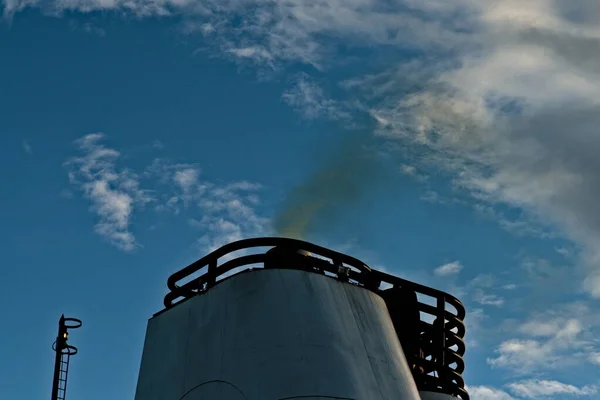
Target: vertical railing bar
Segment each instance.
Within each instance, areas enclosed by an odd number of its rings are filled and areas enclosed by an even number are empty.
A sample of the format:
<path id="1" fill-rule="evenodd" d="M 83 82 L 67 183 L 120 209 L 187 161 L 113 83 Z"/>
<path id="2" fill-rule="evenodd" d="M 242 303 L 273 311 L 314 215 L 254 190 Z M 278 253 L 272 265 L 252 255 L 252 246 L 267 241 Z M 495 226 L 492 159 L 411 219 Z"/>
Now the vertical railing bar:
<path id="1" fill-rule="evenodd" d="M 441 329 L 441 350 L 440 359 L 442 368 L 445 368 L 446 364 L 445 360 L 446 352 L 446 336 L 445 327 L 446 323 L 445 318 L 445 300 L 444 296 L 437 297 L 438 318 L 441 318 L 441 325 L 440 323 Z"/>
<path id="2" fill-rule="evenodd" d="M 208 265 L 207 279 L 206 284 L 206 288 L 208 289 L 212 287 L 216 284 L 217 269 L 217 265 L 218 261 L 216 258 L 210 261 Z"/>

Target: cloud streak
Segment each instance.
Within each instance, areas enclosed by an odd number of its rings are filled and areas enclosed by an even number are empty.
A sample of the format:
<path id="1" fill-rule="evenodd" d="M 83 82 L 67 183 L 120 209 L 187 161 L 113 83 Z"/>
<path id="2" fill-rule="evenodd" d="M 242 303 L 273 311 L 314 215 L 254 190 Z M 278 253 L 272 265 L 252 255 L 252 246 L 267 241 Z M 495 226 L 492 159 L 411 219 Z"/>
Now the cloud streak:
<path id="1" fill-rule="evenodd" d="M 82 155 L 68 160 L 65 164 L 69 171 L 70 182 L 81 190 L 86 198 L 92 203 L 92 210 L 96 213 L 98 220 L 95 226 L 96 233 L 108 239 L 112 244 L 125 251 L 133 251 L 138 245 L 133 234 L 130 230 L 130 225 L 134 207 L 148 202 L 152 200 L 148 192 L 140 189 L 137 175 L 130 171 L 117 169 L 116 164 L 120 154 L 115 150 L 100 143 L 104 138 L 103 133 L 93 133 L 78 139 L 75 143 Z"/>
<path id="2" fill-rule="evenodd" d="M 173 164 L 157 159 L 146 171 L 149 177 L 157 178 L 163 185 L 161 190 L 162 196 L 156 207 L 158 211 L 168 211 L 178 214 L 185 210 L 190 217 L 189 224 L 194 228 L 202 232 L 198 242 L 203 252 L 210 252 L 227 243 L 249 237 L 262 236 L 270 232 L 270 220 L 258 213 L 257 208 L 260 204 L 260 192 L 263 186 L 255 182 L 243 181 L 235 181 L 222 184 L 218 184 L 203 177 L 200 170 L 196 165 L 188 164 Z"/>
<path id="3" fill-rule="evenodd" d="M 78 139 L 75 143 L 81 155 L 71 158 L 65 163 L 71 184 L 80 190 L 91 203 L 91 209 L 96 215 L 98 220 L 94 229 L 96 233 L 108 239 L 110 243 L 125 251 L 132 251 L 140 246 L 131 229 L 133 214 L 151 202 L 155 211 L 172 213 L 176 215 L 185 213 L 191 226 L 202 235 L 197 240 L 203 252 L 212 251 L 229 242 L 249 237 L 264 235 L 270 233 L 270 220 L 260 215 L 257 210 L 260 205 L 260 184 L 243 180 L 226 183 L 217 183 L 204 178 L 198 166 L 194 164 L 176 164 L 157 159 L 140 174 L 128 169 L 117 169 L 120 152 L 103 144 L 105 134 L 93 133 Z"/>
<path id="4" fill-rule="evenodd" d="M 459 273 L 463 268 L 462 264 L 458 261 L 453 261 L 455 262 L 448 263 L 436 268 L 433 273 L 437 276 L 446 276 L 455 275 Z"/>
<path id="5" fill-rule="evenodd" d="M 505 392 L 501 390 L 495 388 L 484 386 L 474 386 L 470 387 L 467 387 L 468 392 L 473 400 L 515 400 L 512 396 Z"/>
<path id="6" fill-rule="evenodd" d="M 531 399 L 546 398 L 552 396 L 560 395 L 577 396 L 591 396 L 597 394 L 598 390 L 596 386 L 585 386 L 580 388 L 575 386 L 552 380 L 532 380 L 534 379 L 508 384 L 507 387 L 516 395 Z"/>
<path id="7" fill-rule="evenodd" d="M 596 342 L 593 338 L 596 327 L 600 324 L 600 316 L 584 303 L 571 303 L 543 313 L 536 313 L 512 331 L 519 336 L 502 342 L 496 350 L 496 356 L 486 359 L 489 365 L 508 369 L 519 374 L 539 373 L 540 371 L 555 370 L 575 365 L 583 365 L 596 362 L 593 356 L 596 352 Z"/>
<path id="8" fill-rule="evenodd" d="M 323 118 L 340 121 L 350 121 L 352 118 L 350 113 L 345 109 L 344 104 L 327 97 L 324 91 L 319 85 L 312 81 L 307 74 L 302 74 L 296 81 L 294 85 L 283 93 L 282 97 L 285 102 L 303 115 L 305 118 L 310 120 L 318 118 Z"/>

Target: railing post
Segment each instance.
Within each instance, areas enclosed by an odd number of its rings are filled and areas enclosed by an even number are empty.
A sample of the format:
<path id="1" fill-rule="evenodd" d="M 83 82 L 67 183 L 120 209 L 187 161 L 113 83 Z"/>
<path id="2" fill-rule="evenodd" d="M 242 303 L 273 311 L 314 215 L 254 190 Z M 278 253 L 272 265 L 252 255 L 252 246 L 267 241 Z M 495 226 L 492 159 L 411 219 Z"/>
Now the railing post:
<path id="1" fill-rule="evenodd" d="M 214 259 L 209 262 L 208 267 L 206 286 L 207 290 L 208 289 L 212 287 L 216 284 L 217 263 L 217 259 Z"/>
<path id="2" fill-rule="evenodd" d="M 344 266 L 342 261 L 338 259 L 333 259 L 333 264 L 337 271 L 337 279 L 343 282 L 347 282 L 349 278 L 349 268 Z"/>
<path id="3" fill-rule="evenodd" d="M 441 318 L 440 324 L 441 330 L 440 335 L 441 333 L 441 340 L 440 359 L 442 368 L 446 367 L 445 357 L 446 353 L 446 334 L 445 323 L 446 325 L 445 316 L 445 300 L 444 296 L 437 297 L 438 318 Z"/>

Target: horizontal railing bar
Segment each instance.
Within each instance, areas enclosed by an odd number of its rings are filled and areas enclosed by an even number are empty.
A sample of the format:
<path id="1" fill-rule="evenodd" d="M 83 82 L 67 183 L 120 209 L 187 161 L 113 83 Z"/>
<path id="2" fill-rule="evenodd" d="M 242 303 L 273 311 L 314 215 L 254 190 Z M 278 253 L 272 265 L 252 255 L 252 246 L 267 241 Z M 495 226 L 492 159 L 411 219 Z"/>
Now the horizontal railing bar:
<path id="1" fill-rule="evenodd" d="M 283 245 L 315 253 L 331 259 L 337 259 L 346 264 L 353 266 L 363 272 L 370 272 L 371 269 L 361 261 L 353 257 L 304 241 L 293 239 L 277 237 L 266 237 L 264 238 L 254 238 L 241 240 L 227 244 L 198 260 L 179 271 L 173 274 L 168 278 L 167 285 L 170 290 L 175 289 L 178 281 L 194 273 L 210 263 L 211 260 L 217 259 L 235 251 L 256 247 L 273 247 Z"/>

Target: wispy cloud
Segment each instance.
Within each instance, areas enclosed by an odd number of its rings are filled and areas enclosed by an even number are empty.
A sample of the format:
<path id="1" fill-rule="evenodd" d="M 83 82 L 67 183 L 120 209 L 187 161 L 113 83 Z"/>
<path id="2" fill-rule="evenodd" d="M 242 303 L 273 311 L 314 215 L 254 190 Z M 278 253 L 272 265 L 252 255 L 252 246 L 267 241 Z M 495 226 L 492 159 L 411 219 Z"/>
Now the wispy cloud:
<path id="1" fill-rule="evenodd" d="M 249 237 L 264 236 L 270 234 L 270 220 L 259 215 L 254 208 L 253 194 L 255 190 L 249 191 L 241 189 L 236 183 L 224 187 L 220 190 L 212 191 L 212 195 L 199 203 L 203 216 L 200 222 L 206 232 L 198 241 L 207 251 L 211 251 L 227 243 Z"/>
<path id="2" fill-rule="evenodd" d="M 514 330 L 516 337 L 502 342 L 496 350 L 496 356 L 488 358 L 487 361 L 491 366 L 507 368 L 519 374 L 527 374 L 542 371 L 547 371 L 574 365 L 580 365 L 594 361 L 596 343 L 593 339 L 594 331 L 600 322 L 599 316 L 584 303 L 573 303 L 539 314 L 534 314 L 529 320 L 522 323 Z"/>
<path id="3" fill-rule="evenodd" d="M 406 175 L 413 176 L 417 174 L 417 170 L 415 166 L 411 165 L 403 164 L 400 167 L 400 171 L 404 174 Z"/>
<path id="4" fill-rule="evenodd" d="M 99 218 L 94 230 L 122 250 L 130 251 L 140 246 L 131 230 L 132 215 L 146 204 L 152 202 L 154 211 L 184 214 L 201 237 L 197 240 L 203 251 L 211 251 L 229 242 L 249 237 L 264 235 L 270 232 L 270 220 L 260 215 L 257 209 L 261 205 L 260 194 L 262 187 L 259 183 L 242 180 L 223 183 L 217 183 L 204 178 L 197 164 L 171 163 L 156 158 L 140 175 L 127 168 L 117 169 L 120 152 L 104 145 L 105 136 L 101 132 L 84 136 L 75 142 L 82 155 L 70 158 L 65 164 L 68 168 L 70 182 L 92 203 L 92 209 Z M 141 188 L 142 181 L 145 188 Z"/>
<path id="5" fill-rule="evenodd" d="M 343 103 L 338 102 L 327 97 L 323 89 L 306 74 L 302 74 L 296 81 L 294 85 L 283 93 L 282 97 L 284 101 L 298 111 L 308 119 L 325 118 L 335 120 L 351 120 L 351 115 L 344 107 Z"/>
<path id="6" fill-rule="evenodd" d="M 126 2 L 108 2 L 100 0 L 75 0 L 68 3 L 55 1 L 47 2 L 39 0 L 6 0 L 4 4 L 4 16 L 9 19 L 16 13 L 28 8 L 40 8 L 48 14 L 59 15 L 65 11 L 77 11 L 88 13 L 95 11 L 123 13 L 139 17 L 184 17 L 184 32 L 191 34 L 199 32 L 211 40 L 206 42 L 223 55 L 237 59 L 245 59 L 253 63 L 261 62 L 270 68 L 292 62 L 298 62 L 320 70 L 339 61 L 335 56 L 341 40 L 368 48 L 374 45 L 450 50 L 458 43 L 473 41 L 468 35 L 460 32 L 454 27 L 455 23 L 448 16 L 454 12 L 463 15 L 460 11 L 471 0 L 461 0 L 450 6 L 437 1 L 421 5 L 411 0 L 406 0 L 397 4 L 378 4 L 363 0 L 354 1 L 330 0 L 319 2 L 308 2 L 301 0 L 273 3 L 260 0 L 186 0 L 182 1 L 162 0 L 153 1 L 137 0 Z"/>
<path id="7" fill-rule="evenodd" d="M 72 20 L 68 22 L 72 30 L 81 31 L 87 34 L 94 35 L 100 37 L 106 37 L 106 30 L 89 21 L 87 22 L 80 23 L 76 20 Z"/>
<path id="8" fill-rule="evenodd" d="M 446 276 L 455 275 L 459 273 L 463 268 L 462 264 L 458 261 L 454 261 L 443 265 L 438 267 L 434 270 L 434 274 L 437 276 Z"/>
<path id="9" fill-rule="evenodd" d="M 468 386 L 467 389 L 470 395 L 471 399 L 476 400 L 515 400 L 512 396 L 502 390 L 486 386 Z"/>
<path id="10" fill-rule="evenodd" d="M 553 396 L 566 397 L 573 397 L 592 396 L 598 393 L 598 389 L 595 385 L 590 385 L 579 387 L 554 380 L 548 380 L 530 379 L 507 384 L 506 387 L 511 393 L 520 398 L 533 399 L 544 399 L 557 398 Z M 473 400 L 517 400 L 512 395 L 503 390 L 487 386 L 468 386 L 467 389 L 470 395 Z"/>
<path id="11" fill-rule="evenodd" d="M 258 62 L 266 62 L 272 60 L 273 56 L 264 48 L 255 46 L 250 46 L 252 47 L 234 48 L 227 50 L 232 54 L 239 58 L 252 59 Z"/>
<path id="12" fill-rule="evenodd" d="M 596 365 L 600 365 L 600 352 L 593 352 L 589 354 L 588 353 L 588 358 L 589 362 Z"/>
<path id="13" fill-rule="evenodd" d="M 197 240 L 203 251 L 212 251 L 227 243 L 249 237 L 265 235 L 270 231 L 270 220 L 260 215 L 256 209 L 260 204 L 260 198 L 259 193 L 263 186 L 258 183 L 241 180 L 219 184 L 202 177 L 201 171 L 197 166 L 189 164 L 172 164 L 158 159 L 145 171 L 151 176 L 157 177 L 164 184 L 161 200 L 157 205 L 157 209 L 170 211 L 177 214 L 184 210 L 190 215 L 189 224 L 201 232 L 201 237 Z"/>
<path id="14" fill-rule="evenodd" d="M 391 72 L 364 85 L 365 94 L 377 100 L 371 110 L 386 123 L 379 132 L 430 151 L 429 161 L 450 171 L 454 175 L 456 184 L 489 204 L 503 204 L 524 210 L 536 219 L 546 221 L 574 241 L 585 246 L 589 254 L 585 260 L 591 268 L 600 269 L 596 243 L 600 237 L 600 224 L 593 204 L 600 187 L 595 159 L 591 156 L 600 146 L 600 137 L 597 133 L 597 110 L 600 91 L 600 71 L 593 66 L 597 58 L 591 49 L 596 47 L 600 32 L 592 21 L 598 21 L 598 4 L 590 2 L 577 3 L 577 15 L 586 17 L 573 18 L 573 9 L 566 13 L 563 2 L 535 0 L 522 7 L 515 2 L 473 2 L 470 6 L 477 23 L 469 26 L 476 32 L 478 45 L 461 48 L 453 66 L 445 61 L 423 65 L 423 71 L 412 71 L 410 65 L 402 64 L 396 69 L 409 71 L 401 77 Z M 594 296 L 600 296 L 600 274 L 592 273 L 584 286 Z M 508 230 L 528 231 L 530 226 L 502 221 Z M 387 88 L 404 87 L 397 96 Z M 374 88 L 368 84 L 379 82 Z"/>
<path id="15" fill-rule="evenodd" d="M 487 293 L 480 289 L 475 291 L 474 300 L 478 303 L 482 305 L 490 305 L 499 307 L 504 304 L 504 300 L 502 297 L 492 294 Z"/>
<path id="16" fill-rule="evenodd" d="M 578 387 L 553 380 L 543 380 L 534 379 L 508 384 L 507 387 L 516 395 L 532 399 L 545 398 L 558 395 L 563 396 L 591 396 L 598 393 L 598 388 L 595 386 L 589 385 L 591 386 Z"/>
<path id="17" fill-rule="evenodd" d="M 399 168 L 399 169 L 402 174 L 410 177 L 416 181 L 421 182 L 425 182 L 428 178 L 428 176 L 420 171 L 415 165 L 407 164 L 402 163 Z M 436 193 L 436 199 L 432 202 L 436 203 L 439 199 Z M 421 199 L 428 201 L 426 198 Z M 427 193 L 423 196 L 426 197 Z"/>
<path id="18" fill-rule="evenodd" d="M 482 325 L 484 321 L 487 317 L 483 309 L 479 308 L 471 308 L 467 314 L 465 318 L 465 325 L 467 329 L 466 339 L 466 343 L 469 348 L 473 348 L 479 346 L 479 338 L 482 332 Z"/>
<path id="19" fill-rule="evenodd" d="M 494 207 L 488 204 L 478 203 L 474 203 L 473 208 L 477 214 L 487 219 L 495 221 L 500 227 L 517 236 L 530 236 L 543 239 L 549 239 L 555 236 L 552 231 L 552 228 L 545 226 L 542 222 L 534 220 L 531 216 L 522 216 L 519 218 L 508 218 Z"/>
<path id="20" fill-rule="evenodd" d="M 65 164 L 68 168 L 70 182 L 81 190 L 85 197 L 91 201 L 93 211 L 97 214 L 98 220 L 95 226 L 95 231 L 123 250 L 130 251 L 135 249 L 137 245 L 134 235 L 130 230 L 130 224 L 135 205 L 139 205 L 152 201 L 149 193 L 139 187 L 139 181 L 136 174 L 126 169 L 117 169 L 116 163 L 119 156 L 119 152 L 102 144 L 104 136 L 101 132 L 87 135 L 74 141 L 82 155 L 68 160 Z"/>

